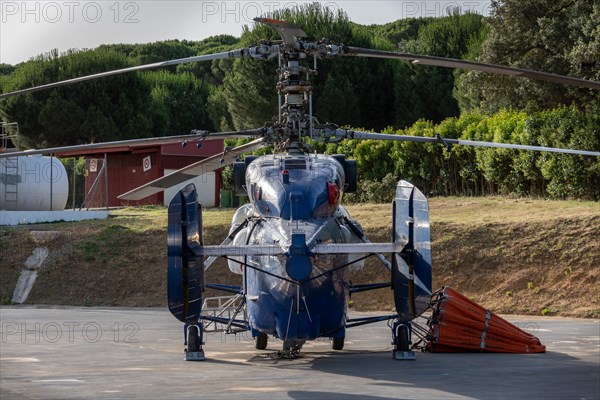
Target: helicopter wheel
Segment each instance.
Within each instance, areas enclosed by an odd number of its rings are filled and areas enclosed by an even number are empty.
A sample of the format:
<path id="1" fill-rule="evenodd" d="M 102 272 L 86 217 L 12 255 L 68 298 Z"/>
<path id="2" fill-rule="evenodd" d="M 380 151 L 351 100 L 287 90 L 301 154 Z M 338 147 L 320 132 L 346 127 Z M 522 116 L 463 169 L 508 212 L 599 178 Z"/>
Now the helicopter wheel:
<path id="1" fill-rule="evenodd" d="M 268 335 L 264 333 L 260 333 L 256 336 L 255 341 L 255 348 L 259 350 L 263 350 L 267 348 L 268 340 Z"/>
<path id="2" fill-rule="evenodd" d="M 187 350 L 190 352 L 194 352 L 198 351 L 199 346 L 198 341 L 198 327 L 194 325 L 193 325 L 188 328 L 187 346 Z"/>
<path id="3" fill-rule="evenodd" d="M 332 349 L 335 350 L 342 350 L 344 346 L 344 337 L 335 337 L 333 338 L 332 339 Z"/>
<path id="4" fill-rule="evenodd" d="M 398 327 L 398 329 L 396 339 L 397 350 L 400 351 L 409 351 L 409 330 L 407 326 L 406 325 L 402 325 Z"/>

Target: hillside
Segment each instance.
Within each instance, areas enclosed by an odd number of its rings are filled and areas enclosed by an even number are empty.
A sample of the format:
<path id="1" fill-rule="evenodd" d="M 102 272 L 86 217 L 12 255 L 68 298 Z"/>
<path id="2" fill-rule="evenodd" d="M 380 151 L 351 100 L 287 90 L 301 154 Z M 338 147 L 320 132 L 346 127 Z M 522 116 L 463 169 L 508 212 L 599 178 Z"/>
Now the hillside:
<path id="1" fill-rule="evenodd" d="M 432 198 L 431 203 L 431 217 L 434 287 L 449 285 L 496 312 L 522 314 L 600 317 L 600 203 L 532 200 L 487 197 L 483 198 Z M 50 244 L 50 256 L 39 271 L 38 278 L 27 302 L 35 304 L 103 305 L 120 306 L 164 306 L 166 302 L 166 210 L 159 208 L 128 208 L 113 212 L 108 220 L 83 223 L 61 223 L 13 228 L 0 228 L 0 292 L 3 302 L 9 301 L 23 264 L 36 245 L 29 234 L 29 230 L 59 230 L 61 237 Z M 390 235 L 390 204 L 364 204 L 347 206 L 351 215 L 360 222 L 372 241 L 387 241 Z M 205 236 L 209 244 L 217 244 L 227 233 L 233 210 L 207 210 L 205 214 Z M 353 306 L 360 310 L 391 309 L 389 288 L 377 291 L 353 296 Z M 354 283 L 382 282 L 388 279 L 388 273 L 371 259 L 362 272 L 352 279 Z M 219 282 L 239 282 L 239 276 L 232 274 L 220 260 L 208 272 L 208 279 Z"/>

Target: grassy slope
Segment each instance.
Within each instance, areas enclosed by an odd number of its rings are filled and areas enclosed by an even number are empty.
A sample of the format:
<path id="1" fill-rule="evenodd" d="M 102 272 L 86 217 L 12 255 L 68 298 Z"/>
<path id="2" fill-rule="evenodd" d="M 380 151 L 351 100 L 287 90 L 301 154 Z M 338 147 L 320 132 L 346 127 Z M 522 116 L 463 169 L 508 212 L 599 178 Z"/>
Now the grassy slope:
<path id="1" fill-rule="evenodd" d="M 556 314 L 566 316 L 600 317 L 600 204 L 591 202 L 569 202 L 496 198 L 448 198 L 430 200 L 434 288 L 449 285 L 496 312 L 528 314 Z M 368 210 L 354 210 L 353 216 L 361 222 L 366 231 L 371 233 L 372 240 L 385 240 L 389 233 L 380 234 L 378 228 L 389 205 L 371 205 Z M 389 293 L 383 290 L 375 296 L 371 295 L 356 296 L 356 305 L 372 309 L 384 304 L 392 308 Z M 367 281 L 375 278 L 369 271 L 363 271 Z"/>
<path id="2" fill-rule="evenodd" d="M 600 317 L 600 204 L 589 202 L 568 202 L 495 198 L 437 198 L 431 200 L 431 217 L 434 287 L 449 285 L 497 312 Z M 36 303 L 89 305 L 162 306 L 166 303 L 165 267 L 166 263 L 166 213 L 164 209 L 126 209 L 115 212 L 110 220 L 81 223 L 60 223 L 0 230 L 0 296 L 10 298 L 22 265 L 36 245 L 27 233 L 31 229 L 63 231 L 62 238 L 50 245 L 52 255 L 41 270 L 28 302 Z M 372 241 L 387 241 L 390 236 L 390 205 L 368 205 L 348 206 L 351 216 L 359 221 Z M 226 235 L 233 210 L 205 212 L 205 233 L 208 244 L 216 244 Z M 390 289 L 382 289 L 374 292 L 357 294 L 352 300 L 357 309 L 392 309 Z M 377 262 L 370 260 L 363 271 L 351 280 L 356 283 L 386 281 L 389 275 Z M 208 279 L 219 282 L 239 282 L 239 276 L 231 274 L 223 261 L 219 261 L 208 271 Z"/>

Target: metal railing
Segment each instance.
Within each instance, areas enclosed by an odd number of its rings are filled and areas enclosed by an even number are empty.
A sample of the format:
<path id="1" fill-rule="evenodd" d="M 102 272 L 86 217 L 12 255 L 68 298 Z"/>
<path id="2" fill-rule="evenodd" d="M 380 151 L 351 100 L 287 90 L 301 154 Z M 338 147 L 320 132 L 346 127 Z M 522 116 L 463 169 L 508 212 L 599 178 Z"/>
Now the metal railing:
<path id="1" fill-rule="evenodd" d="M 4 196 L 2 208 L 8 210 L 16 210 L 18 202 L 18 194 L 19 172 L 18 157 L 8 157 L 0 160 L 0 182 L 4 187 Z M 11 123 L 1 123 L 0 128 L 0 152 L 7 151 L 11 148 L 18 146 L 19 140 L 19 132 L 18 123 L 15 122 Z"/>
<path id="2" fill-rule="evenodd" d="M 20 140 L 18 123 L 15 122 L 9 123 L 4 122 L 0 124 L 0 152 L 5 151 L 9 149 L 9 144 L 13 146 L 10 148 L 19 148 L 19 144 Z"/>
<path id="3" fill-rule="evenodd" d="M 204 316 L 225 318 L 229 320 L 236 317 L 239 312 L 240 305 L 244 299 L 243 295 L 237 294 L 239 295 L 226 296 L 205 297 L 202 308 L 202 315 Z M 226 330 L 226 324 L 213 321 L 208 321 L 203 325 L 206 332 L 222 332 Z M 243 311 L 244 319 L 246 319 L 246 311 L 244 306 Z"/>

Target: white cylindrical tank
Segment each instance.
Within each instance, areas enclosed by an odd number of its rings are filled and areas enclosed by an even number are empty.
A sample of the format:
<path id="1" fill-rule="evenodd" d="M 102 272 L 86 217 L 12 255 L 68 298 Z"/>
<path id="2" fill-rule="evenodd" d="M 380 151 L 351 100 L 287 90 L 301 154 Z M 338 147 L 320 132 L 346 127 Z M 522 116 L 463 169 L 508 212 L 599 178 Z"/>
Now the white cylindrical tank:
<path id="1" fill-rule="evenodd" d="M 58 158 L 33 155 L 35 156 L 28 156 L 0 158 L 0 209 L 4 210 L 27 211 L 35 211 L 64 210 L 66 205 L 69 192 L 69 179 L 65 168 Z"/>

